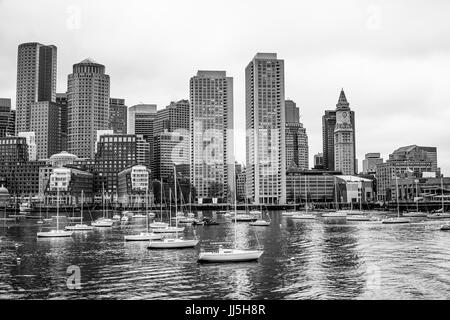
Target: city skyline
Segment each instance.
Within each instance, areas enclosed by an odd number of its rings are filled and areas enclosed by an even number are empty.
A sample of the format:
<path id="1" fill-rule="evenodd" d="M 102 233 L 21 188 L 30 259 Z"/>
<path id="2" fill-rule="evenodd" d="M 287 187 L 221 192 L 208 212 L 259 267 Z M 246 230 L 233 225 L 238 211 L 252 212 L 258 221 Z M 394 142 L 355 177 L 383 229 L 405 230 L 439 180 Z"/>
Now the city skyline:
<path id="1" fill-rule="evenodd" d="M 31 26 L 41 11 L 34 3 L 26 7 L 3 1 L 0 5 L 3 30 L 13 30 L 16 23 L 23 25 L 23 19 L 29 19 L 27 26 L 19 35 L 12 32 L 0 34 L 3 50 L 0 56 L 0 66 L 5 76 L 0 79 L 0 97 L 12 99 L 12 107 L 16 108 L 15 89 L 17 46 L 21 43 L 35 41 L 58 47 L 58 71 L 57 92 L 67 91 L 67 77 L 73 64 L 87 57 L 103 62 L 111 76 L 111 96 L 125 99 L 128 107 L 139 103 L 157 104 L 159 111 L 171 102 L 189 98 L 189 77 L 198 70 L 225 70 L 234 80 L 235 130 L 245 130 L 244 115 L 244 71 L 246 63 L 257 52 L 276 52 L 285 60 L 286 98 L 294 100 L 300 109 L 301 121 L 308 130 L 311 165 L 314 153 L 322 152 L 321 117 L 325 109 L 333 109 L 339 91 L 342 86 L 357 116 L 356 135 L 356 147 L 359 171 L 365 154 L 379 151 L 384 159 L 394 150 L 405 145 L 432 145 L 438 147 L 438 161 L 444 175 L 450 171 L 450 151 L 445 143 L 450 137 L 445 123 L 450 97 L 445 88 L 448 83 L 444 74 L 449 49 L 441 41 L 435 41 L 433 47 L 428 47 L 426 39 L 430 34 L 443 39 L 447 37 L 450 26 L 439 19 L 449 4 L 438 1 L 443 10 L 432 10 L 433 24 L 424 23 L 421 30 L 407 22 L 410 18 L 431 19 L 426 13 L 429 8 L 388 4 L 376 5 L 365 3 L 351 7 L 344 4 L 328 4 L 331 13 L 319 12 L 317 7 L 309 4 L 296 13 L 305 16 L 306 21 L 283 19 L 275 30 L 269 32 L 274 41 L 267 45 L 262 36 L 253 36 L 270 11 L 263 8 L 259 16 L 251 16 L 248 21 L 237 20 L 239 27 L 226 31 L 213 26 L 209 32 L 225 32 L 224 43 L 211 40 L 216 46 L 198 51 L 182 39 L 184 33 L 195 30 L 195 24 L 183 31 L 178 23 L 169 30 L 164 28 L 160 17 L 148 25 L 135 21 L 130 26 L 120 23 L 116 26 L 106 22 L 113 18 L 107 11 L 101 18 L 104 23 L 92 19 L 102 3 L 89 6 L 85 3 L 75 6 L 63 1 L 53 4 L 58 17 L 53 23 L 39 24 L 40 30 Z M 109 34 L 119 30 L 119 36 L 138 27 L 145 31 L 151 30 L 149 42 L 153 39 L 155 46 L 139 46 L 140 36 L 122 38 L 126 49 L 109 50 L 114 43 Z M 113 2 L 111 12 L 122 9 L 124 17 L 139 17 L 146 15 L 157 18 L 157 13 L 166 17 L 169 12 L 157 7 L 133 4 L 118 8 L 119 4 Z M 230 7 L 218 6 L 226 12 L 235 12 L 242 19 L 249 10 L 249 4 L 230 4 Z M 239 163 L 245 163 L 245 143 L 237 139 L 235 145 Z M 274 12 L 291 16 L 290 9 L 300 9 L 296 4 L 281 4 Z M 99 37 L 88 38 L 84 35 L 100 24 L 108 24 L 112 29 L 99 29 Z M 237 30 L 244 30 L 243 25 L 256 21 L 255 31 L 249 31 L 240 36 Z M 336 23 L 336 31 L 331 28 L 319 29 L 321 19 L 331 19 L 329 24 Z M 176 47 L 167 49 L 161 46 L 169 34 Z M 301 27 L 308 23 L 315 36 L 306 37 Z M 399 44 L 394 40 L 413 31 L 416 37 L 409 37 Z M 318 44 L 325 36 L 331 51 Z M 233 40 L 243 44 L 226 47 L 226 43 Z M 308 12 L 316 14 L 316 20 L 307 17 Z M 194 15 L 197 5 L 187 10 Z M 375 126 L 379 130 L 375 135 L 370 126 Z M 201 3 L 205 11 L 210 9 L 206 3 Z M 277 37 L 278 32 L 285 32 L 286 36 Z M 128 58 L 117 60 L 118 54 Z M 185 4 L 179 3 L 181 13 Z M 138 49 L 130 53 L 129 47 Z M 19 7 L 21 15 L 15 16 Z M 339 16 L 346 18 L 342 24 Z M 183 48 L 181 55 L 178 44 Z M 403 23 L 398 23 L 399 15 Z"/>

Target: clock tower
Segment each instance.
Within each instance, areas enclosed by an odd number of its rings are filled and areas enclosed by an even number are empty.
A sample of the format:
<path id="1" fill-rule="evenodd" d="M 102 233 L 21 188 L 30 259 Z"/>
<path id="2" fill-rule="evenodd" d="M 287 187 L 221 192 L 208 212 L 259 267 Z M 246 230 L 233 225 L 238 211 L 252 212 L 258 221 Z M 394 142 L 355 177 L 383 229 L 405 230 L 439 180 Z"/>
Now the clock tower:
<path id="1" fill-rule="evenodd" d="M 354 129 L 352 122 L 351 111 L 344 92 L 342 88 L 336 107 L 336 124 L 334 132 L 335 170 L 340 171 L 345 175 L 355 175 L 355 148 Z"/>

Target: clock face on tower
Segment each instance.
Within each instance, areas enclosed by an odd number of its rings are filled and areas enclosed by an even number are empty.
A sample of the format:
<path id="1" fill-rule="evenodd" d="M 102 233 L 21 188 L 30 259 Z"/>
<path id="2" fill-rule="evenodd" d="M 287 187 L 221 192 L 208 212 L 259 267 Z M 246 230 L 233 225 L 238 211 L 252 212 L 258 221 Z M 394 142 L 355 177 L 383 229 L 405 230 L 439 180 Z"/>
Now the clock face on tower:
<path id="1" fill-rule="evenodd" d="M 336 118 L 338 124 L 350 124 L 350 116 L 348 111 L 339 111 L 336 116 L 337 120 Z"/>

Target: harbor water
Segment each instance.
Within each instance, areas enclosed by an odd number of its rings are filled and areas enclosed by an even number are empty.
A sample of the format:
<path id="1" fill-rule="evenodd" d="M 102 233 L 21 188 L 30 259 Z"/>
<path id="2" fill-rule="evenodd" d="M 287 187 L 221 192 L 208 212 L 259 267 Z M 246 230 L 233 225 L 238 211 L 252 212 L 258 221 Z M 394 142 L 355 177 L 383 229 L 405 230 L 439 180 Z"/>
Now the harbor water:
<path id="1" fill-rule="evenodd" d="M 42 228 L 32 218 L 18 221 L 0 221 L 0 299 L 262 299 L 448 299 L 450 295 L 450 232 L 439 230 L 444 221 L 416 220 L 409 224 L 384 225 L 379 220 L 347 223 L 338 225 L 324 223 L 323 219 L 307 220 L 293 220 L 276 212 L 270 212 L 271 222 L 270 227 L 253 227 L 245 222 L 237 222 L 237 246 L 249 248 L 264 247 L 264 253 L 258 262 L 219 264 L 198 264 L 199 250 L 215 249 L 219 245 L 234 247 L 234 222 L 212 212 L 202 212 L 202 216 L 213 216 L 221 224 L 214 226 L 186 226 L 183 236 L 187 238 L 199 237 L 201 243 L 194 249 L 172 250 L 148 250 L 146 242 L 124 242 L 124 235 L 145 231 L 145 219 L 122 224 L 118 223 L 115 227 L 75 233 L 72 237 L 57 239 L 37 239 L 36 234 Z M 75 288 L 69 285 L 74 270 L 79 270 L 79 285 Z M 62 218 L 62 227 L 68 221 Z"/>

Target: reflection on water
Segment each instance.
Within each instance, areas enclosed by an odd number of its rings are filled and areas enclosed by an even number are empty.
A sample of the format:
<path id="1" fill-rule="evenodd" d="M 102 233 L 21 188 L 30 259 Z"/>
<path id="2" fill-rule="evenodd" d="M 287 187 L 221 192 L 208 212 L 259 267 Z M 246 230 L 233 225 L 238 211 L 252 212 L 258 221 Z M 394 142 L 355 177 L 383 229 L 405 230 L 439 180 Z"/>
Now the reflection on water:
<path id="1" fill-rule="evenodd" d="M 237 246 L 251 248 L 264 247 L 264 253 L 258 263 L 224 264 L 197 264 L 198 249 L 148 251 L 145 242 L 124 242 L 123 235 L 146 230 L 145 219 L 114 227 L 86 232 L 75 233 L 72 238 L 58 239 L 36 239 L 36 233 L 40 228 L 33 219 L 19 222 L 3 222 L 0 226 L 0 299 L 20 298 L 25 299 L 198 299 L 401 299 L 446 299 L 450 290 L 450 233 L 439 231 L 440 222 L 421 221 L 407 225 L 383 225 L 378 221 L 348 223 L 344 225 L 329 225 L 320 220 L 293 220 L 273 211 L 271 215 L 272 223 L 270 227 L 252 227 L 247 223 L 237 223 Z M 205 250 L 216 248 L 219 243 L 230 247 L 234 246 L 234 222 L 217 215 L 220 226 L 187 226 L 184 235 L 187 239 L 196 236 L 200 239 L 200 247 Z M 81 271 L 81 290 L 71 290 L 67 288 L 68 270 L 69 266 L 78 266 Z M 203 216 L 211 216 L 211 212 L 203 212 Z"/>

